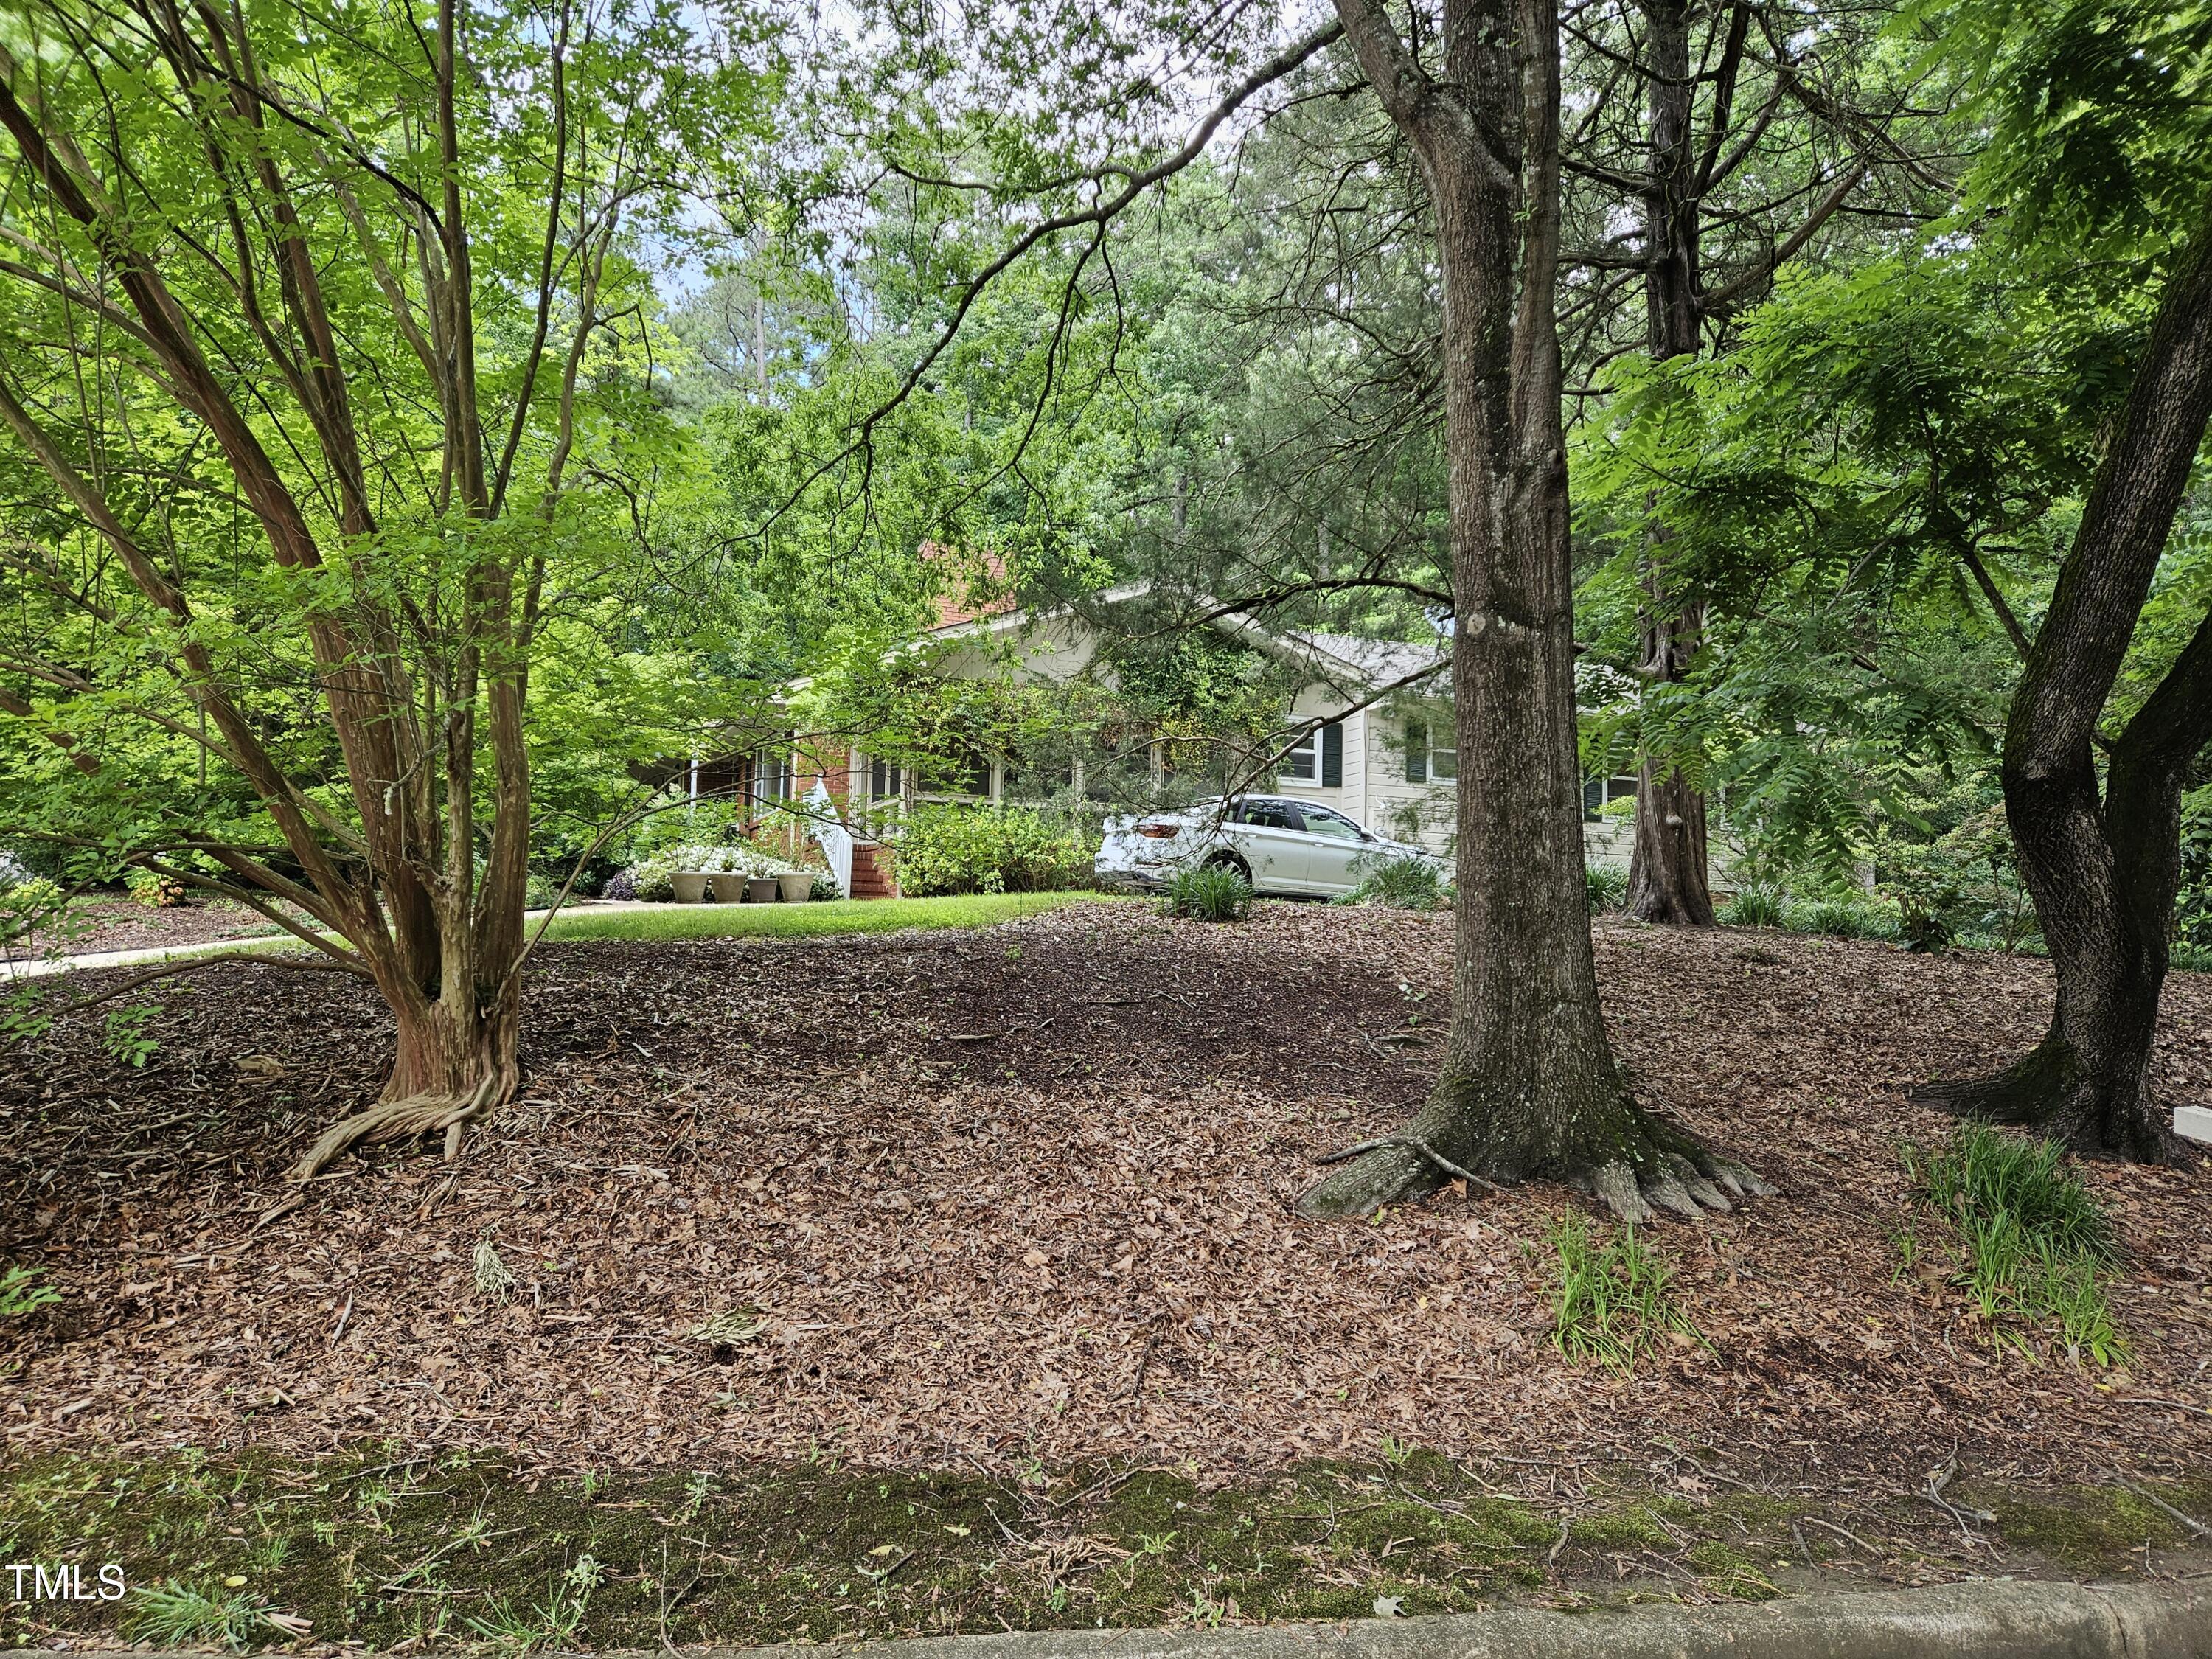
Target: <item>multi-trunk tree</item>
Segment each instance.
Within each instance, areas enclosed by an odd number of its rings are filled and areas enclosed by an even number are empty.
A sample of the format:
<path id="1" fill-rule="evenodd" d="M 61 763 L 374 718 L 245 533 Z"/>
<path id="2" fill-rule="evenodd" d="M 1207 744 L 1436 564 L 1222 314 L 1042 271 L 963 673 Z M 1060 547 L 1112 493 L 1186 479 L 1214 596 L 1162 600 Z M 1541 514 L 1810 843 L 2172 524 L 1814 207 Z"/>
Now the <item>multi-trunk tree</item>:
<path id="1" fill-rule="evenodd" d="M 681 230 L 679 159 L 711 154 L 750 96 L 717 20 L 687 8 L 616 0 L 411 9 L 25 0 L 0 30 L 0 424 L 8 471 L 0 708 L 66 750 L 81 787 L 15 832 L 82 842 L 252 906 L 312 945 L 317 962 L 372 984 L 397 1026 L 389 1078 L 378 1104 L 331 1127 L 300 1160 L 304 1176 L 359 1141 L 444 1130 L 450 1144 L 516 1086 L 532 806 L 532 678 L 556 617 L 607 599 L 653 509 L 656 416 L 641 349 L 649 285 L 624 243 L 641 223 Z M 200 769 L 215 774 L 213 793 L 180 787 Z"/>

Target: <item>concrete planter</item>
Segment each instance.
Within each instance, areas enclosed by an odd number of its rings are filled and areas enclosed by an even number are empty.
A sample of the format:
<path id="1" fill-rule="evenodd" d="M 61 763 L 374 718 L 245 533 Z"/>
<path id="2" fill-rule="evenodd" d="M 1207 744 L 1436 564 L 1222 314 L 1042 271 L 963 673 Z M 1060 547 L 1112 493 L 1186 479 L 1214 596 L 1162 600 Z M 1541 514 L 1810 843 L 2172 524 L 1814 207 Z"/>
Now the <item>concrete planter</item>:
<path id="1" fill-rule="evenodd" d="M 714 873 L 709 879 L 714 901 L 718 903 L 738 903 L 745 897 L 746 878 L 740 873 Z"/>
<path id="2" fill-rule="evenodd" d="M 670 878 L 676 902 L 679 903 L 694 904 L 703 902 L 711 878 L 708 874 L 697 872 L 672 873 Z"/>
<path id="3" fill-rule="evenodd" d="M 778 880 L 773 877 L 753 877 L 745 881 L 747 902 L 772 902 L 776 901 L 779 896 Z"/>
<path id="4" fill-rule="evenodd" d="M 779 886 L 781 901 L 787 902 L 805 902 L 810 896 L 813 881 L 812 872 L 781 873 L 776 878 Z"/>

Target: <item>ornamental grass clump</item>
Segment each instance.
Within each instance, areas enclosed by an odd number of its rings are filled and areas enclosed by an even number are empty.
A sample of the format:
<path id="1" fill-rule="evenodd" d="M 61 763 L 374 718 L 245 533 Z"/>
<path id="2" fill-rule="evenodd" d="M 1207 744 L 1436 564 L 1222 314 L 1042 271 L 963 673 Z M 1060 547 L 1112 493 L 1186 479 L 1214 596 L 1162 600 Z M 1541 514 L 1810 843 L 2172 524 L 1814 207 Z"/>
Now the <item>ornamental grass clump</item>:
<path id="1" fill-rule="evenodd" d="M 1930 1151 L 1908 1146 L 1904 1160 L 1921 1194 L 1959 1240 L 1961 1266 L 1954 1281 L 1970 1298 L 1996 1338 L 2027 1351 L 2021 1326 L 2056 1328 L 2057 1348 L 2069 1358 L 2109 1366 L 2126 1358 L 2128 1346 L 2113 1322 L 2105 1288 L 2117 1255 L 2109 1218 L 2075 1172 L 2063 1146 L 2052 1139 L 2028 1140 L 1978 1124 L 1965 1126 L 1948 1146 Z"/>
<path id="2" fill-rule="evenodd" d="M 1594 1359 L 1625 1376 L 1662 1340 L 1698 1341 L 1696 1328 L 1674 1302 L 1669 1291 L 1670 1272 L 1627 1225 L 1609 1239 L 1600 1243 L 1582 1216 L 1570 1212 L 1552 1230 L 1548 1239 L 1557 1260 L 1558 1283 L 1553 1294 L 1553 1343 L 1565 1356 L 1577 1362 Z"/>
<path id="3" fill-rule="evenodd" d="M 1250 912 L 1255 895 L 1249 884 L 1239 872 L 1224 865 L 1177 872 L 1170 880 L 1166 895 L 1167 914 L 1210 922 L 1231 922 L 1243 920 Z"/>

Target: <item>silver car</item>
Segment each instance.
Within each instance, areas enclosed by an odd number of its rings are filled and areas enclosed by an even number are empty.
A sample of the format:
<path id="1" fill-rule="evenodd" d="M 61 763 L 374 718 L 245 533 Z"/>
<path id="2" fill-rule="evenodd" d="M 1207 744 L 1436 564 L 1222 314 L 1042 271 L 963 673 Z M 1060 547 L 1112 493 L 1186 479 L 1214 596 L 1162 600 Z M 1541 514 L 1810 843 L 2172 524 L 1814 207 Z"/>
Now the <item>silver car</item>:
<path id="1" fill-rule="evenodd" d="M 1376 836 L 1334 808 L 1296 799 L 1249 795 L 1209 800 L 1180 811 L 1110 818 L 1093 866 L 1100 884 L 1161 888 L 1180 870 L 1211 866 L 1234 868 L 1261 895 L 1331 898 L 1352 890 L 1376 863 L 1410 857 L 1443 868 L 1441 861 L 1425 848 Z"/>

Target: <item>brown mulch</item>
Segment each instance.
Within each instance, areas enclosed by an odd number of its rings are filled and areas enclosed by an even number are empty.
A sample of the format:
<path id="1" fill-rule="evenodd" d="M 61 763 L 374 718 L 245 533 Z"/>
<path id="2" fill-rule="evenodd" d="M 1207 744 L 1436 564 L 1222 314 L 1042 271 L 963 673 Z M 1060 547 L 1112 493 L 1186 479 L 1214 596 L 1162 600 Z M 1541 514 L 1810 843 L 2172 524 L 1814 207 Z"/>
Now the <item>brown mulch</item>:
<path id="1" fill-rule="evenodd" d="M 1996 1347 L 1939 1274 L 1904 1272 L 1891 1233 L 1916 1224 L 1897 1146 L 1948 1132 L 1902 1095 L 1917 1080 L 1992 1065 L 2033 1039 L 2049 1008 L 2046 965 L 1989 956 L 1915 957 L 1875 943 L 1600 926 L 1599 968 L 1616 1040 L 1645 1097 L 1779 1182 L 1783 1194 L 1711 1223 L 1650 1229 L 1708 1346 L 1671 1352 L 1626 1382 L 1567 1362 L 1549 1345 L 1546 1231 L 1578 1199 L 1553 1186 L 1392 1212 L 1375 1224 L 1311 1225 L 1288 1212 L 1321 1152 L 1389 1127 L 1424 1092 L 1427 1050 L 1369 1041 L 1442 1020 L 1450 935 L 1445 918 L 1273 904 L 1242 927 L 1165 921 L 1141 905 L 1081 905 L 1000 928 L 787 943 L 579 944 L 548 948 L 531 975 L 526 1088 L 449 1177 L 433 1151 L 380 1152 L 313 1186 L 303 1206 L 256 1224 L 286 1194 L 280 1170 L 314 1127 L 374 1096 L 385 1024 L 374 999 L 328 975 L 222 967 L 161 987 L 161 1053 L 140 1073 L 101 1058 L 93 1016 L 11 1057 L 0 1082 L 0 1259 L 45 1264 L 68 1297 L 62 1310 L 0 1329 L 0 1425 L 19 1448 L 258 1445 L 309 1452 L 369 1436 L 504 1447 L 551 1462 L 694 1468 L 825 1451 L 881 1465 L 1167 1457 L 1222 1475 L 1401 1441 L 1552 1466 L 1651 1460 L 1661 1440 L 1711 1447 L 1738 1466 L 1917 1481 L 1955 1451 L 1967 1467 L 2040 1479 L 2204 1469 L 2212 1444 L 2212 1175 L 2204 1168 L 2090 1170 L 2127 1248 L 2112 1303 L 2136 1360 L 2118 1375 Z M 2176 1104 L 2212 1099 L 2212 978 L 2185 974 L 2169 989 L 2162 1085 Z M 506 1305 L 476 1294 L 471 1262 L 485 1238 L 518 1281 Z M 718 1313 L 759 1328 L 717 1349 L 684 1334 Z"/>

